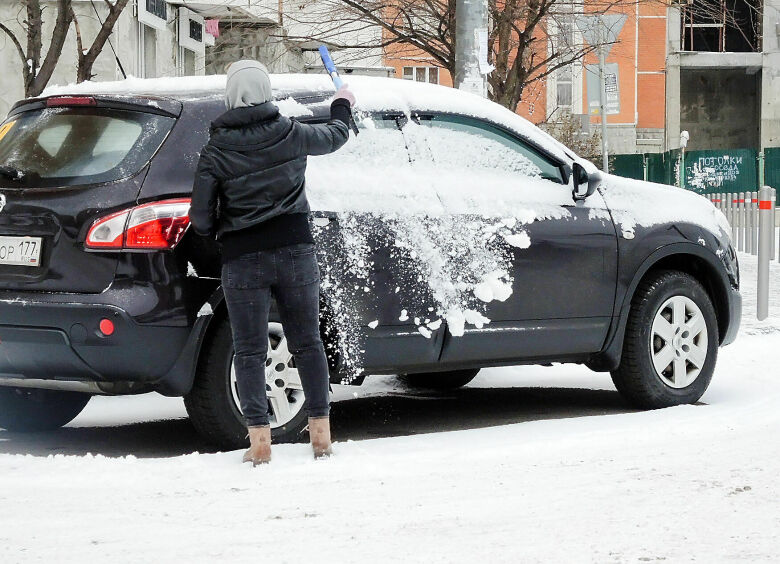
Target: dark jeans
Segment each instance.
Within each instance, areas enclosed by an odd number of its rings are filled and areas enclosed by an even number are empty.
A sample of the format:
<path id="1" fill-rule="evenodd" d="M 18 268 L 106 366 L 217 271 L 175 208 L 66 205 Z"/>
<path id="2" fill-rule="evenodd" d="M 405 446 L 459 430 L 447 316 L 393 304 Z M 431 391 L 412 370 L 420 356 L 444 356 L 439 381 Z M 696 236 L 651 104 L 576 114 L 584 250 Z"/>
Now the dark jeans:
<path id="1" fill-rule="evenodd" d="M 265 367 L 268 344 L 268 321 L 271 296 L 276 300 L 285 336 L 297 367 L 306 401 L 305 406 L 309 417 L 327 416 L 329 412 L 329 375 L 326 357 L 319 330 L 319 272 L 314 245 L 309 242 L 245 254 L 226 262 L 222 268 L 222 281 L 232 329 L 235 354 L 235 368 L 241 407 L 248 426 L 265 425 L 269 423 L 268 402 L 266 391 Z"/>

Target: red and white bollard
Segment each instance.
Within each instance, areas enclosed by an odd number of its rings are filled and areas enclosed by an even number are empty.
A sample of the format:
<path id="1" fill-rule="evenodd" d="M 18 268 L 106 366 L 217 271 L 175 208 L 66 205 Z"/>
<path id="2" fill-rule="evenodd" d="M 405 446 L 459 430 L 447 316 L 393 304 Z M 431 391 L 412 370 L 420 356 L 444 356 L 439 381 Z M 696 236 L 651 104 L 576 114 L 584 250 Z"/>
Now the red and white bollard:
<path id="1" fill-rule="evenodd" d="M 737 247 L 740 252 L 745 252 L 745 225 L 746 221 L 745 204 L 745 192 L 741 192 L 737 194 L 737 210 L 736 214 L 737 218 Z"/>
<path id="2" fill-rule="evenodd" d="M 757 298 L 757 319 L 761 321 L 768 317 L 769 293 L 769 266 L 771 246 L 774 238 L 774 230 L 771 187 L 765 186 L 759 191 L 759 220 L 758 255 Z"/>
<path id="3" fill-rule="evenodd" d="M 758 239 L 758 224 L 759 220 L 758 197 L 758 192 L 751 192 L 750 211 L 751 218 L 750 221 L 751 228 L 750 233 L 750 253 L 755 256 L 757 255 Z"/>
<path id="4" fill-rule="evenodd" d="M 777 225 L 777 189 L 772 188 L 772 196 L 771 200 L 772 214 L 772 220 L 773 230 Z M 772 239 L 772 249 L 771 253 L 772 257 L 772 261 L 776 259 L 780 262 L 780 256 L 778 256 L 778 249 L 780 249 L 780 241 L 773 236 Z"/>
<path id="5" fill-rule="evenodd" d="M 752 231 L 754 227 L 753 221 L 752 204 L 752 192 L 745 192 L 745 252 L 749 254 L 753 254 L 752 243 Z M 756 224 L 754 228 L 758 228 Z"/>

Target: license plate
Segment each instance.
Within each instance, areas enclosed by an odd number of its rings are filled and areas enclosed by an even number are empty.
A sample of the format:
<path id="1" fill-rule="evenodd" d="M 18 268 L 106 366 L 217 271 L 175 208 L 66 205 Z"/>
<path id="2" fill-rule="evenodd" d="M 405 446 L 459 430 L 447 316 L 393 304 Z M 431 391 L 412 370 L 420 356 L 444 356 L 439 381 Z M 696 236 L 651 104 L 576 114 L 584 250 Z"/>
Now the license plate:
<path id="1" fill-rule="evenodd" d="M 42 238 L 38 237 L 22 237 L 0 236 L 0 265 L 19 265 L 35 267 L 39 265 L 42 242 Z"/>

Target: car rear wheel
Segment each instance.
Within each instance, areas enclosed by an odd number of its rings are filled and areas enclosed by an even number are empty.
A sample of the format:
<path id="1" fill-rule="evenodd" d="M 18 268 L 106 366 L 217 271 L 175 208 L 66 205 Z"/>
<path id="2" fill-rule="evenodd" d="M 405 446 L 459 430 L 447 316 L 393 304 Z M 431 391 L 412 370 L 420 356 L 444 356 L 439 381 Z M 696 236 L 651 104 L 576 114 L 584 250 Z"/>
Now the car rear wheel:
<path id="1" fill-rule="evenodd" d="M 465 369 L 452 371 L 408 374 L 399 375 L 399 379 L 409 387 L 425 389 L 443 390 L 459 388 L 466 385 L 471 382 L 478 373 L 480 369 Z"/>
<path id="2" fill-rule="evenodd" d="M 31 432 L 50 431 L 62 427 L 79 415 L 88 402 L 91 396 L 86 393 L 37 389 L 0 387 L 0 428 L 16 432 Z"/>
<path id="3" fill-rule="evenodd" d="M 242 415 L 233 362 L 234 355 L 231 330 L 227 318 L 214 322 L 219 324 L 211 334 L 204 346 L 192 390 L 184 398 L 186 408 L 193 424 L 202 436 L 220 448 L 228 450 L 242 448 L 248 445 L 246 425 Z M 305 400 L 299 375 L 280 323 L 269 323 L 269 342 L 265 374 L 272 438 L 275 443 L 293 442 L 300 440 L 307 423 Z"/>
<path id="4" fill-rule="evenodd" d="M 654 409 L 697 402 L 709 386 L 716 362 L 719 343 L 716 313 L 707 292 L 697 280 L 687 274 L 676 271 L 662 271 L 654 274 L 640 285 L 632 301 L 624 342 L 621 363 L 618 369 L 612 373 L 612 379 L 619 392 L 637 407 Z"/>

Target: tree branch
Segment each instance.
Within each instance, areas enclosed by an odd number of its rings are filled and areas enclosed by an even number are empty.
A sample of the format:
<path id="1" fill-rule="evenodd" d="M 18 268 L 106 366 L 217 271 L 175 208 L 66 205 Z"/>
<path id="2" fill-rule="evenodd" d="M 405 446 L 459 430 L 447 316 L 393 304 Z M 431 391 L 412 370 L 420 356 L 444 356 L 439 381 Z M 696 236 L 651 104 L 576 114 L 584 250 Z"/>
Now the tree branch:
<path id="1" fill-rule="evenodd" d="M 0 29 L 9 37 L 16 48 L 22 64 L 23 78 L 25 85 L 28 83 L 30 74 L 30 69 L 27 63 L 27 57 L 23 47 L 18 39 L 12 31 L 7 26 L 0 22 Z"/>
<path id="2" fill-rule="evenodd" d="M 45 58 L 38 71 L 32 81 L 29 88 L 28 96 L 38 96 L 43 90 L 48 83 L 55 69 L 63 48 L 71 21 L 72 7 L 71 0 L 58 0 L 58 6 L 57 17 Z"/>

